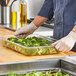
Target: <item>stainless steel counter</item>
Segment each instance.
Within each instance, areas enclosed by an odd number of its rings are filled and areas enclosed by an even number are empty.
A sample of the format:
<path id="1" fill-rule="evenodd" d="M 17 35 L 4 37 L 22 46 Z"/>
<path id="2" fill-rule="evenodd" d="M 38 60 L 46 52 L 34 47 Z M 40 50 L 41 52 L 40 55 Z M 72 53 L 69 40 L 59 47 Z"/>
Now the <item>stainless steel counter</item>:
<path id="1" fill-rule="evenodd" d="M 53 29 L 41 26 L 33 33 L 38 34 L 44 36 L 53 36 Z"/>
<path id="2" fill-rule="evenodd" d="M 72 56 L 66 57 L 74 61 L 76 61 L 76 55 Z"/>

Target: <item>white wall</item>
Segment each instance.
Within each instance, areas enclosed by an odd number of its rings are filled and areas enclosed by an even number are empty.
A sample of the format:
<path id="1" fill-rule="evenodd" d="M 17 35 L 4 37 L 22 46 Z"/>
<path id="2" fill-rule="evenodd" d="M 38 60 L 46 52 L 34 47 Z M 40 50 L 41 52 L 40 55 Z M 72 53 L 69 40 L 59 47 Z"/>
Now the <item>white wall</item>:
<path id="1" fill-rule="evenodd" d="M 42 6 L 45 0 L 26 0 L 27 4 L 27 18 L 29 19 L 30 18 L 34 18 L 40 10 L 40 9 Z"/>

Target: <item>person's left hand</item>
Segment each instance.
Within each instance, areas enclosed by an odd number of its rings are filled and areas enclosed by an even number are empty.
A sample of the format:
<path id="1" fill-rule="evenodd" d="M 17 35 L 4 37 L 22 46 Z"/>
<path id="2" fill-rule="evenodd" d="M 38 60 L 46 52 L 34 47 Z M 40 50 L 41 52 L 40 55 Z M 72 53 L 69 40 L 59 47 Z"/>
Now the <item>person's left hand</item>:
<path id="1" fill-rule="evenodd" d="M 76 33 L 71 31 L 67 36 L 59 40 L 52 44 L 56 49 L 63 52 L 67 52 L 71 50 L 73 47 L 76 41 Z"/>

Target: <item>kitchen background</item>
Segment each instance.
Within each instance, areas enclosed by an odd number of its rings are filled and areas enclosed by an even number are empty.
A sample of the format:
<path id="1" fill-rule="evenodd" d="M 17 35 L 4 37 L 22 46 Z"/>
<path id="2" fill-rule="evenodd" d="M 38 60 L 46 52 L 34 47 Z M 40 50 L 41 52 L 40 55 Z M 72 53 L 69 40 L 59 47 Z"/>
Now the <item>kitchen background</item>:
<path id="1" fill-rule="evenodd" d="M 25 0 L 27 4 L 27 15 L 28 23 L 30 23 L 36 16 L 40 10 L 40 9 L 42 6 L 45 0 Z M 2 0 L 4 1 L 0 0 L 0 24 L 3 26 L 10 28 L 10 10 L 9 6 L 7 6 L 9 0 Z M 38 30 L 37 29 L 35 33 L 43 35 L 50 37 L 50 35 L 53 35 L 53 29 L 52 31 L 54 24 L 54 19 L 53 19 L 50 21 L 45 22 L 42 26 L 44 27 L 40 27 Z M 14 0 L 11 0 L 12 3 Z M 7 7 L 7 11 L 6 9 Z M 11 28 L 12 28 L 12 27 L 11 26 Z M 44 33 L 45 33 L 45 34 L 44 35 Z"/>
<path id="2" fill-rule="evenodd" d="M 34 70 L 44 70 L 42 69 L 47 70 L 44 68 L 50 69 L 48 68 L 52 68 L 54 70 L 59 69 L 59 71 L 61 70 L 66 73 L 70 72 L 71 74 L 75 74 L 71 76 L 76 76 L 76 54 L 72 55 L 71 56 L 72 52 L 65 54 L 61 53 L 57 55 L 58 57 L 58 58 L 57 60 L 55 55 L 54 54 L 55 58 L 51 58 L 51 59 L 49 58 L 54 56 L 52 54 L 52 56 L 50 55 L 48 60 L 48 56 L 47 56 L 46 55 L 44 60 L 40 59 L 39 58 L 38 60 L 39 56 L 29 57 L 22 55 L 19 54 L 15 52 L 5 48 L 1 45 L 1 42 L 0 45 L 0 50 L 4 50 L 2 51 L 0 51 L 0 61 L 1 63 L 1 61 L 5 62 L 9 61 L 7 62 L 11 61 L 11 62 L 17 58 L 18 56 L 18 61 L 20 62 L 15 61 L 17 62 L 15 63 L 11 63 L 11 64 L 9 63 L 5 64 L 7 63 L 1 64 L 0 62 L 0 70 L 0 75 L 4 73 L 4 74 L 10 72 L 8 71 L 17 72 L 27 72 L 29 69 L 29 71 Z M 0 0 L 0 26 L 2 27 L 6 27 L 10 29 L 12 29 L 12 27 L 10 27 L 10 11 L 9 7 L 7 7 L 7 5 L 9 0 Z M 27 3 L 27 15 L 28 23 L 30 23 L 35 17 L 39 11 L 43 4 L 45 0 L 25 0 Z M 34 34 L 37 34 L 42 35 L 47 37 L 45 38 L 52 38 L 53 34 L 54 18 L 50 21 L 48 21 L 46 22 L 35 31 Z M 61 55 L 62 56 L 63 54 L 66 58 L 63 57 L 63 59 L 61 58 L 60 60 L 59 56 Z M 34 61 L 30 60 L 31 58 L 34 59 L 36 58 L 36 61 Z M 40 56 L 40 58 L 43 58 L 43 56 Z M 23 60 L 25 61 L 21 62 L 19 61 Z M 0 34 L 2 34 L 1 29 L 0 32 L 1 32 Z M 66 55 L 67 55 L 69 56 L 67 58 Z M 10 0 L 12 1 L 14 1 L 12 0 Z M 7 8 L 7 10 L 5 9 Z M 6 33 L 8 33 L 7 31 Z M 71 54 L 69 55 L 67 54 Z M 47 57 L 47 59 L 45 58 Z M 21 60 L 19 60 L 20 58 Z M 28 61 L 29 59 L 30 61 Z M 17 0 L 14 0 L 15 1 Z M 5 31 L 4 32 L 5 34 Z"/>

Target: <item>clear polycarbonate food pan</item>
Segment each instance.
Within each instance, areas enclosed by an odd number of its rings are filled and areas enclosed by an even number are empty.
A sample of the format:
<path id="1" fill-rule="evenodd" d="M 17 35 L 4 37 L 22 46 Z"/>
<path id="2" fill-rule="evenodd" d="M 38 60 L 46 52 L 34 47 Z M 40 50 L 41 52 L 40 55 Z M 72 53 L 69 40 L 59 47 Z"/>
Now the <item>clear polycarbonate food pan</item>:
<path id="1" fill-rule="evenodd" d="M 6 39 L 13 36 L 12 35 L 6 36 L 8 35 L 4 36 L 2 39 L 2 42 L 3 46 L 7 47 L 21 53 L 28 56 L 41 55 L 46 55 L 58 53 L 58 52 L 54 47 L 50 45 L 51 46 L 46 46 L 32 47 L 26 47 L 16 43 L 12 42 Z M 30 35 L 27 37 L 33 37 L 34 36 L 40 38 L 46 39 L 50 41 L 50 42 L 54 42 L 54 39 L 50 38 L 46 38 L 46 37 L 40 35 L 34 34 L 35 35 Z"/>

